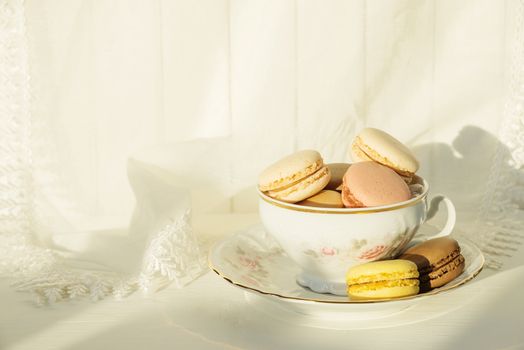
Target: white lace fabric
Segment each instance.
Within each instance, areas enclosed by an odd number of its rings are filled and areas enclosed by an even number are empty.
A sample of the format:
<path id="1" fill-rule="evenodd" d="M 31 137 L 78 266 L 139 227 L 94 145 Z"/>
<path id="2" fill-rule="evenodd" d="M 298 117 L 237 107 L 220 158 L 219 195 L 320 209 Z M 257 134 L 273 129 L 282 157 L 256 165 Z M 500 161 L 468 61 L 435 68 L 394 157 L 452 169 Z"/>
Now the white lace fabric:
<path id="1" fill-rule="evenodd" d="M 181 174 L 165 174 L 150 164 L 132 159 L 128 163 L 128 176 L 136 201 L 134 213 L 124 235 L 85 235 L 95 248 L 89 254 L 68 249 L 53 238 L 54 230 L 59 228 L 69 242 L 79 241 L 80 235 L 67 235 L 68 222 L 64 210 L 78 211 L 58 172 L 50 134 L 38 114 L 32 113 L 31 104 L 37 96 L 32 95 L 23 0 L 0 1 L 0 276 L 9 276 L 18 290 L 32 293 L 37 303 L 42 304 L 78 298 L 102 299 L 109 296 L 120 298 L 137 291 L 155 291 L 171 284 L 182 287 L 206 271 L 205 250 L 198 242 L 191 221 L 191 211 L 203 208 L 225 207 L 221 198 L 243 197 L 246 184 L 257 181 L 251 175 L 260 164 L 252 160 L 259 144 L 236 145 L 241 159 L 232 159 L 230 145 L 226 142 L 205 141 L 185 144 L 177 154 L 166 148 L 163 158 L 172 163 L 175 156 L 178 170 L 187 169 L 176 181 L 168 180 Z M 501 268 L 504 256 L 512 255 L 524 238 L 521 232 L 524 222 L 524 32 L 523 25 L 524 1 L 520 1 L 515 12 L 517 18 L 512 48 L 513 62 L 510 68 L 510 88 L 496 154 L 494 158 L 482 202 L 472 211 L 479 215 L 461 226 L 457 233 L 479 245 L 488 258 L 488 267 Z M 350 127 L 333 135 L 333 150 L 343 154 L 338 143 Z M 240 135 L 241 144 L 259 131 L 253 128 L 251 135 Z M 265 161 L 271 158 L 265 153 L 261 158 Z M 201 159 L 207 159 L 206 167 L 201 165 Z M 218 195 L 211 199 L 210 192 Z"/>
<path id="2" fill-rule="evenodd" d="M 524 39 L 524 1 L 520 1 L 515 4 L 515 18 L 510 49 L 511 63 L 509 70 L 509 94 L 506 99 L 502 125 L 498 136 L 500 141 L 493 159 L 485 194 L 480 205 L 476 224 L 472 230 L 468 232 L 469 238 L 473 238 L 481 247 L 487 258 L 487 267 L 500 268 L 504 257 L 510 257 L 524 241 L 522 230 L 524 226 Z"/>
<path id="3" fill-rule="evenodd" d="M 37 128 L 30 113 L 30 82 L 28 70 L 28 56 L 25 33 L 24 1 L 0 1 L 0 134 L 2 139 L 0 154 L 0 275 L 11 277 L 17 290 L 31 292 L 38 304 L 83 297 L 98 301 L 108 296 L 123 297 L 140 290 L 146 292 L 160 288 L 172 282 L 182 286 L 193 280 L 204 271 L 204 260 L 191 229 L 189 203 L 173 201 L 173 205 L 165 207 L 161 217 L 147 217 L 155 206 L 154 198 L 147 198 L 149 181 L 156 181 L 151 176 L 134 181 L 141 188 L 135 188 L 138 205 L 133 221 L 135 225 L 132 230 L 140 229 L 142 252 L 132 257 L 141 263 L 136 271 L 123 273 L 99 264 L 76 259 L 74 255 L 49 247 L 41 231 L 49 230 L 47 218 L 51 211 L 50 204 L 38 197 L 40 191 L 48 191 L 50 174 L 45 164 L 47 159 L 41 150 L 39 140 L 41 129 Z M 184 196 L 183 189 L 174 193 L 168 185 L 161 190 L 165 195 Z M 140 165 L 134 163 L 129 170 L 129 177 L 140 176 Z M 42 158 L 34 160 L 34 156 L 39 154 Z M 114 250 L 120 247 L 108 247 Z"/>

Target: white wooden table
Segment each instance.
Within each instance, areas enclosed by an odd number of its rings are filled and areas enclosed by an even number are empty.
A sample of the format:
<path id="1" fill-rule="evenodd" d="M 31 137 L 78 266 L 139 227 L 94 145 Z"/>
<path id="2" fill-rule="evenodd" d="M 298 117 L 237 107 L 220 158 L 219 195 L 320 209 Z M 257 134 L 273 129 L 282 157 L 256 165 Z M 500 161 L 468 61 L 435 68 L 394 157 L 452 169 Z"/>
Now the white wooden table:
<path id="1" fill-rule="evenodd" d="M 315 328 L 303 326 L 304 320 L 299 317 L 291 319 L 262 312 L 245 299 L 244 291 L 234 287 L 211 272 L 182 289 L 170 287 L 155 294 L 146 296 L 137 294 L 120 301 L 110 299 L 99 302 L 81 301 L 66 302 L 40 308 L 28 302 L 28 295 L 14 292 L 4 280 L 0 281 L 0 349 L 7 349 L 196 349 L 436 349 L 524 349 L 524 254 L 522 251 L 506 262 L 504 270 L 496 271 L 485 269 L 472 281 L 452 291 L 424 299 L 408 312 L 392 317 L 392 322 L 385 328 L 374 329 L 368 322 L 365 326 L 372 329 L 335 330 Z"/>

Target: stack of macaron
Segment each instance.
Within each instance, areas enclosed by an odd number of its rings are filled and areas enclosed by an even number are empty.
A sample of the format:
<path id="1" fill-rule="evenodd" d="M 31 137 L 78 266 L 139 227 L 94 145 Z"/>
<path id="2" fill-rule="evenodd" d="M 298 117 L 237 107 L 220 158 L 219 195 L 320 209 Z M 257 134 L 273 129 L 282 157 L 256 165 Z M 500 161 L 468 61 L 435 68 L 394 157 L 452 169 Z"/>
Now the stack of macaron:
<path id="1" fill-rule="evenodd" d="M 400 257 L 400 259 L 408 260 L 416 264 L 419 274 L 420 288 L 422 292 L 443 286 L 457 277 L 461 274 L 465 267 L 465 259 L 461 252 L 460 247 L 457 241 L 450 237 L 442 237 L 425 241 L 406 250 Z"/>
<path id="2" fill-rule="evenodd" d="M 330 208 L 357 208 L 381 206 L 402 202 L 420 194 L 422 190 L 420 179 L 416 174 L 420 165 L 412 152 L 398 140 L 381 130 L 373 128 L 365 128 L 355 137 L 349 149 L 349 154 L 354 163 L 335 163 L 325 164 L 321 154 L 314 150 L 303 150 L 290 155 L 269 166 L 260 174 L 258 187 L 260 191 L 273 198 L 284 202 L 307 206 Z M 370 262 L 352 267 L 347 271 L 346 278 L 348 295 L 354 299 L 385 299 L 411 296 L 442 286 L 459 276 L 465 268 L 465 261 L 457 241 L 449 237 L 429 240 L 406 250 L 398 259 Z"/>
<path id="3" fill-rule="evenodd" d="M 259 189 L 270 197 L 286 202 L 309 206 L 333 208 L 356 208 L 380 206 L 392 204 L 405 201 L 420 193 L 421 185 L 416 182 L 418 178 L 415 174 L 419 167 L 419 163 L 411 151 L 399 141 L 382 130 L 371 128 L 366 128 L 361 131 L 352 142 L 349 151 L 354 163 L 337 163 L 325 164 L 319 152 L 312 150 L 303 150 L 287 156 L 266 168 L 259 177 Z"/>
<path id="4" fill-rule="evenodd" d="M 408 249 L 397 259 L 370 262 L 352 267 L 347 271 L 346 278 L 348 295 L 354 300 L 367 299 L 386 299 L 406 297 L 429 291 L 442 286 L 458 277 L 464 271 L 465 260 L 460 251 L 460 247 L 457 241 L 450 237 L 442 237 L 428 240 Z"/>
<path id="5" fill-rule="evenodd" d="M 406 250 L 398 259 L 370 262 L 352 267 L 347 271 L 346 278 L 348 295 L 353 299 L 386 299 L 404 297 L 415 295 L 421 292 L 426 292 L 444 285 L 450 282 L 461 274 L 465 267 L 465 260 L 460 251 L 460 246 L 455 239 L 448 237 L 442 237 L 425 241 Z"/>

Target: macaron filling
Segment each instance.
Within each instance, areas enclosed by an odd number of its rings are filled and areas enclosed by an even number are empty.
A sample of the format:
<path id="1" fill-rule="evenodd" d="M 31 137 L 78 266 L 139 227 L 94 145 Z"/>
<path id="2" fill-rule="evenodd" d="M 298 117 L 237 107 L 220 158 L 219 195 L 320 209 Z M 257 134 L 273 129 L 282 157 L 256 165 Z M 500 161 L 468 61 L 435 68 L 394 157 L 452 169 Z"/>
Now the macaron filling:
<path id="1" fill-rule="evenodd" d="M 397 165 L 396 165 L 387 158 L 381 155 L 377 152 L 363 143 L 359 137 L 357 136 L 355 140 L 355 148 L 359 150 L 359 153 L 355 152 L 360 158 L 364 159 L 368 158 L 390 168 L 395 171 L 399 174 L 409 179 L 415 174 L 406 169 L 401 168 Z"/>
<path id="2" fill-rule="evenodd" d="M 465 262 L 465 258 L 461 255 L 459 255 L 450 262 L 438 268 L 433 269 L 432 271 L 428 273 L 429 279 L 431 280 L 435 280 L 443 277 L 444 275 L 453 271 L 460 268 Z"/>
<path id="3" fill-rule="evenodd" d="M 365 207 L 364 204 L 355 198 L 347 186 L 342 185 L 342 199 L 343 203 L 346 207 L 355 208 L 360 208 Z"/>
<path id="4" fill-rule="evenodd" d="M 324 176 L 329 172 L 328 168 L 324 166 L 320 168 L 316 171 L 304 177 L 300 178 L 294 182 L 282 187 L 272 190 L 267 191 L 268 195 L 276 198 L 280 195 L 288 195 L 298 190 L 304 186 L 317 180 Z"/>
<path id="5" fill-rule="evenodd" d="M 370 159 L 389 167 L 404 177 L 409 179 L 415 174 L 419 167 L 419 164 L 415 156 L 408 147 L 391 135 L 382 130 L 374 128 L 363 128 L 354 139 L 349 152 L 355 161 L 360 161 Z"/>
<path id="6" fill-rule="evenodd" d="M 306 167 L 301 171 L 296 172 L 290 175 L 279 178 L 275 180 L 268 184 L 259 184 L 259 189 L 264 192 L 271 191 L 280 191 L 293 186 L 304 179 L 314 174 L 323 167 L 323 161 L 324 160 L 320 159 Z"/>
<path id="7" fill-rule="evenodd" d="M 370 275 L 364 275 L 353 277 L 347 277 L 347 284 L 350 285 L 362 284 L 383 282 L 403 280 L 416 279 L 419 274 L 416 268 L 405 272 L 383 272 L 377 273 Z"/>
<path id="8" fill-rule="evenodd" d="M 425 256 L 417 254 L 404 254 L 401 258 L 412 261 L 416 263 L 420 274 L 428 274 L 450 263 L 455 259 L 460 256 L 460 249 L 456 249 L 450 253 L 450 254 L 439 260 L 435 263 L 431 263 Z"/>
<path id="9" fill-rule="evenodd" d="M 368 156 L 359 146 L 357 143 L 357 139 L 356 138 L 354 142 L 351 146 L 351 155 L 353 159 L 355 162 L 362 161 L 372 161 L 373 159 Z"/>
<path id="10" fill-rule="evenodd" d="M 410 279 L 392 280 L 370 282 L 361 284 L 357 284 L 348 286 L 348 292 L 352 293 L 366 291 L 372 291 L 381 289 L 385 288 L 404 287 L 414 287 L 419 286 L 419 280 L 415 278 Z"/>

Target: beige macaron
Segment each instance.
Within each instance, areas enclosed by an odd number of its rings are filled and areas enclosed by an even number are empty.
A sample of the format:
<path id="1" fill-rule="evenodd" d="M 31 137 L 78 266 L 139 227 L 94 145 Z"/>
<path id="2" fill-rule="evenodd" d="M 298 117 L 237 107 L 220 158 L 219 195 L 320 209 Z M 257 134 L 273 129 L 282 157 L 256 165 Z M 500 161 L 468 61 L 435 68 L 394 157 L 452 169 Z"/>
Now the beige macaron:
<path id="1" fill-rule="evenodd" d="M 297 204 L 307 206 L 326 208 L 343 208 L 344 206 L 340 193 L 336 191 L 332 190 L 322 190 L 317 194 L 304 200 L 297 203 Z"/>
<path id="2" fill-rule="evenodd" d="M 321 191 L 329 182 L 331 177 L 329 169 L 324 165 L 322 157 L 317 151 L 311 150 L 302 150 L 287 156 L 272 164 L 261 173 L 259 177 L 259 187 L 260 191 L 264 192 L 269 196 L 276 199 L 291 203 L 295 203 L 310 197 Z"/>
<path id="3" fill-rule="evenodd" d="M 405 178 L 408 182 L 413 176 L 419 168 L 419 163 L 410 149 L 392 136 L 381 130 L 373 128 L 365 128 L 356 136 L 349 150 L 351 157 L 354 161 L 375 161 L 391 168 Z"/>

